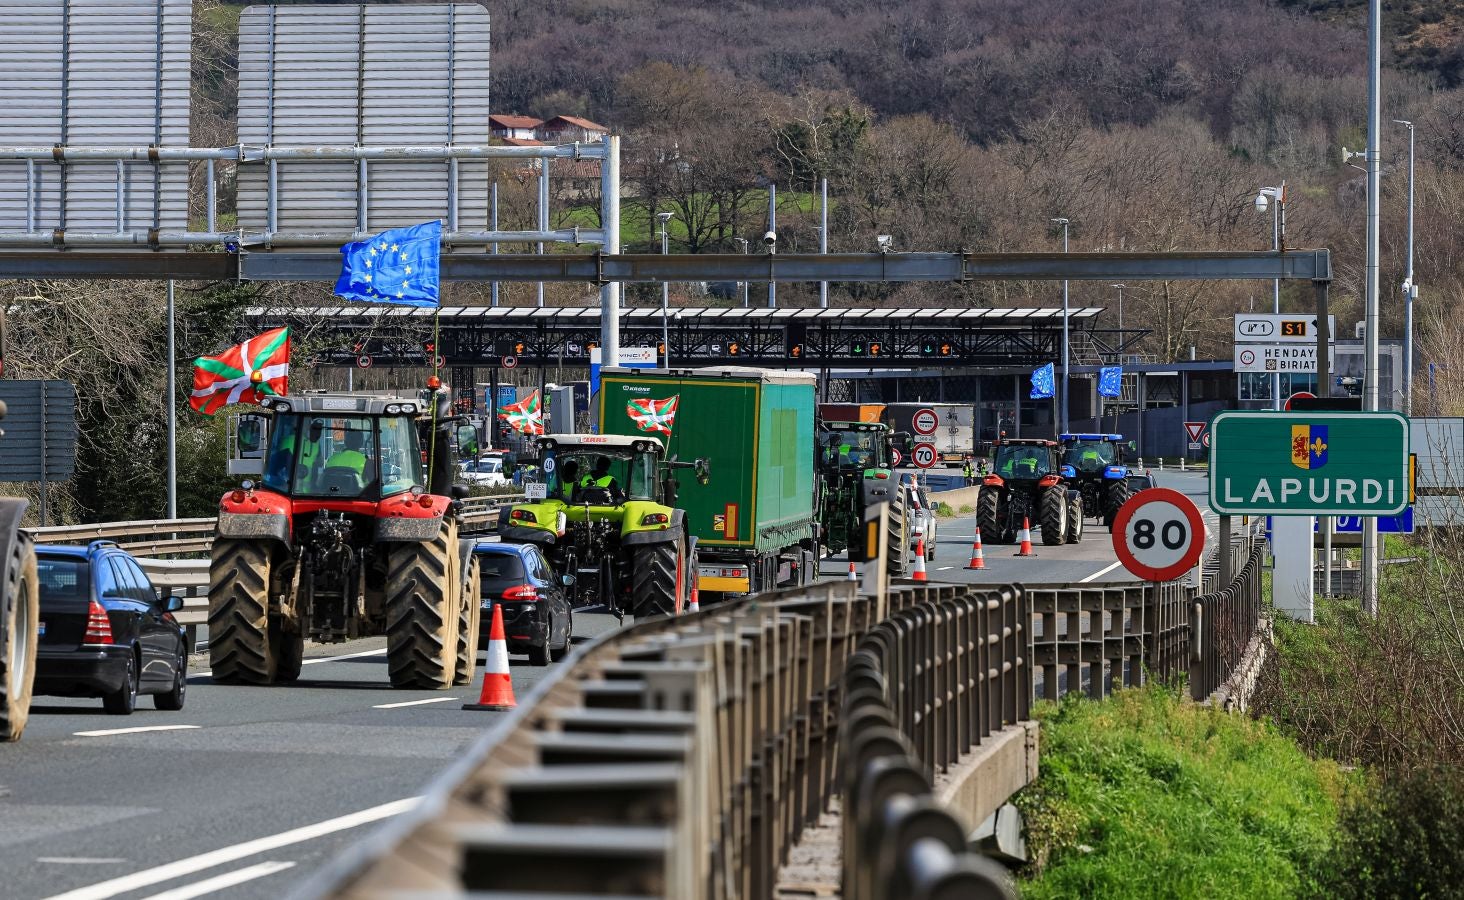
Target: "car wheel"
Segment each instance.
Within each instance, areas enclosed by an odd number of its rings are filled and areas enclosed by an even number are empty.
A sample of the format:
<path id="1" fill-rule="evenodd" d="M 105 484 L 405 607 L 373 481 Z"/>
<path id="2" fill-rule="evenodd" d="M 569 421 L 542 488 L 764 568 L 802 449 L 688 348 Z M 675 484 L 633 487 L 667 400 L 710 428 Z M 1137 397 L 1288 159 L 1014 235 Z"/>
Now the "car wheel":
<path id="1" fill-rule="evenodd" d="M 179 664 L 175 677 L 175 681 L 172 687 L 168 692 L 154 695 L 154 703 L 156 708 L 165 711 L 182 711 L 186 697 L 187 677 L 186 656 Z"/>
<path id="2" fill-rule="evenodd" d="M 529 646 L 527 653 L 530 664 L 536 666 L 545 666 L 549 665 L 551 655 L 550 640 L 552 630 L 546 622 L 542 643 L 537 646 Z"/>
<path id="3" fill-rule="evenodd" d="M 124 684 L 115 691 L 104 696 L 103 701 L 104 708 L 107 713 L 115 715 L 129 715 L 133 713 L 136 707 L 139 685 L 139 674 L 135 654 L 130 654 L 126 661 L 126 673 Z"/>
<path id="4" fill-rule="evenodd" d="M 573 611 L 571 608 L 568 613 L 565 629 L 565 638 L 560 648 L 551 650 L 550 656 L 553 661 L 557 662 L 565 658 L 569 653 L 572 647 L 573 625 Z"/>

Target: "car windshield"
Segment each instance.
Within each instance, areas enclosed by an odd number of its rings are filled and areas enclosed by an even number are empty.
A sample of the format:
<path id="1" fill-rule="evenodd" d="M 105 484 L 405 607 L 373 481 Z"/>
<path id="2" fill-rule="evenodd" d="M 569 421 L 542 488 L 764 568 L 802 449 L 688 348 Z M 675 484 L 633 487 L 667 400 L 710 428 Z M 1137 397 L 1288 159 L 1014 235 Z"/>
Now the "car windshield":
<path id="1" fill-rule="evenodd" d="M 1082 472 L 1092 472 L 1099 471 L 1114 461 L 1114 444 L 1104 441 L 1077 441 L 1067 446 L 1064 457 L 1064 463 Z"/>
<path id="2" fill-rule="evenodd" d="M 570 502 L 580 502 L 578 498 L 583 491 L 592 488 L 619 490 L 629 499 L 644 500 L 653 499 L 656 469 L 653 455 L 646 453 L 635 454 L 628 451 L 621 453 L 599 449 L 595 451 L 561 447 L 546 453 L 543 463 L 548 496 Z"/>
<path id="3" fill-rule="evenodd" d="M 90 601 L 90 567 L 87 560 L 73 557 L 50 557 L 42 555 L 37 558 L 37 571 L 40 590 L 40 601 L 43 606 L 71 603 L 85 605 Z"/>
<path id="4" fill-rule="evenodd" d="M 1027 479 L 1040 477 L 1049 474 L 1051 470 L 1050 454 L 1047 447 L 1043 446 L 1005 444 L 999 448 L 995 463 L 996 474 L 1004 478 Z"/>
<path id="5" fill-rule="evenodd" d="M 510 550 L 478 553 L 481 577 L 481 596 L 489 598 L 500 595 L 509 588 L 525 584 L 527 579 L 524 563 L 517 552 Z"/>
<path id="6" fill-rule="evenodd" d="M 840 466 L 851 466 L 859 468 L 889 468 L 883 430 L 827 430 L 820 435 L 821 448 L 827 462 Z"/>
<path id="7" fill-rule="evenodd" d="M 385 497 L 411 490 L 414 485 L 425 486 L 426 479 L 413 421 L 405 417 L 338 416 L 311 414 L 278 416 L 271 434 L 269 461 L 263 480 L 264 487 L 293 495 L 356 499 Z"/>

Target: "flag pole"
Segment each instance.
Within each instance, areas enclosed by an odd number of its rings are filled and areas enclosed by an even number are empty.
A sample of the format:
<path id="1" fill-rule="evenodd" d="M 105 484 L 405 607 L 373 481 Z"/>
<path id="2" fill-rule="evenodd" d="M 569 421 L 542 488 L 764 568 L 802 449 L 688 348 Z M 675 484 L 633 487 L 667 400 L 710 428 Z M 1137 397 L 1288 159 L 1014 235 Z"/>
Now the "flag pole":
<path id="1" fill-rule="evenodd" d="M 167 284 L 166 306 L 167 316 L 167 366 L 166 389 L 168 414 L 167 423 L 167 519 L 177 519 L 177 473 L 176 440 L 177 415 L 176 398 L 175 321 L 175 281 L 169 280 Z"/>

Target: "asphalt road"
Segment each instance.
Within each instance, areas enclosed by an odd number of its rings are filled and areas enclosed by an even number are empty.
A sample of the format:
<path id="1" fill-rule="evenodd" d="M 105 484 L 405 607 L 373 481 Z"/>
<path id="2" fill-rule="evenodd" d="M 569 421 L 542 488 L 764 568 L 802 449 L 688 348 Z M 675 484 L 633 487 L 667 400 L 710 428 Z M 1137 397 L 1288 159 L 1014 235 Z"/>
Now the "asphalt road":
<path id="1" fill-rule="evenodd" d="M 194 664 L 185 711 L 158 712 L 145 697 L 132 717 L 107 716 L 98 701 L 39 697 L 22 742 L 0 746 L 0 893 L 7 900 L 38 898 L 154 900 L 273 898 L 286 894 L 335 853 L 408 804 L 453 757 L 502 714 L 461 710 L 462 703 L 476 699 L 479 684 L 446 692 L 394 691 L 387 685 L 383 638 L 309 649 L 303 679 L 292 687 L 256 688 L 212 684 L 203 659 Z M 930 579 L 973 583 L 1114 581 L 1128 578 L 1115 560 L 1107 530 L 1091 524 L 1079 545 L 1036 548 L 1036 558 L 1015 558 L 1012 545 L 986 545 L 984 571 L 967 570 L 975 519 L 964 517 L 942 521 Z M 1158 483 L 1190 493 L 1203 505 L 1203 475 L 1156 472 Z M 533 667 L 513 656 L 514 689 L 521 698 L 550 668 Z M 613 617 L 582 612 L 576 615 L 576 636 L 583 639 L 614 627 Z M 828 577 L 843 577 L 846 568 L 837 558 L 823 562 Z"/>
<path id="2" fill-rule="evenodd" d="M 226 898 L 278 898 L 342 848 L 411 799 L 462 749 L 503 713 L 464 711 L 461 704 L 476 700 L 481 683 L 448 691 L 398 691 L 388 687 L 383 637 L 309 649 L 299 684 L 272 688 L 215 685 L 208 676 L 206 658 L 195 663 L 183 712 L 158 712 L 147 697 L 131 717 L 108 716 L 97 699 L 38 698 L 22 741 L 0 748 L 0 895 L 9 900 L 60 897 L 68 900 Z M 515 693 L 520 698 L 552 667 L 538 668 L 516 655 L 511 660 Z M 612 616 L 577 613 L 576 636 L 583 639 L 615 626 Z"/>

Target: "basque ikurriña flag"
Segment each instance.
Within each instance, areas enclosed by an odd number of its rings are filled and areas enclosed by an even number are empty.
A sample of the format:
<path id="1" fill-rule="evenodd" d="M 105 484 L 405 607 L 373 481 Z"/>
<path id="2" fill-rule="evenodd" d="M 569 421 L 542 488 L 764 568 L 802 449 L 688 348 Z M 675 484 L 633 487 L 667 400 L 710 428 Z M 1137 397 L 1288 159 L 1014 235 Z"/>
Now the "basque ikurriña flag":
<path id="1" fill-rule="evenodd" d="M 216 357 L 201 357 L 195 361 L 194 386 L 189 403 L 199 413 L 211 416 L 226 405 L 238 403 L 258 403 L 263 395 L 281 396 L 287 393 L 290 345 L 288 327 L 268 331 L 231 348 Z"/>
<path id="2" fill-rule="evenodd" d="M 641 431 L 650 432 L 655 431 L 671 435 L 679 400 L 679 394 L 665 400 L 643 399 L 630 400 L 627 405 L 627 413 Z"/>
<path id="3" fill-rule="evenodd" d="M 519 433 L 529 435 L 543 435 L 544 429 L 540 393 L 536 390 L 522 401 L 498 407 L 498 418 L 502 420 L 513 430 Z"/>

